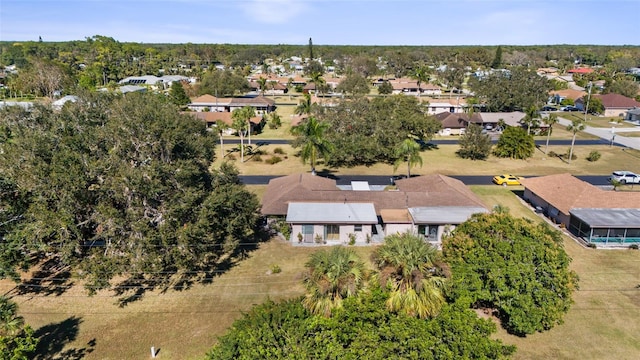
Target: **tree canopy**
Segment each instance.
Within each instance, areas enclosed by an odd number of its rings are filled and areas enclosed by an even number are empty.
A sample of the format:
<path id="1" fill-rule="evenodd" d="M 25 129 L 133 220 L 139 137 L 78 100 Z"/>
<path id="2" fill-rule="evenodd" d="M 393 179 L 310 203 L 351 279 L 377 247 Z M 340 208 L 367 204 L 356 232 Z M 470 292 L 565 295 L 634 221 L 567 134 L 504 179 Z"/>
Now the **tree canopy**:
<path id="1" fill-rule="evenodd" d="M 498 71 L 486 76 L 479 78 L 473 78 L 469 85 L 476 96 L 488 111 L 496 112 L 503 111 L 508 112 L 516 110 L 524 110 L 533 107 L 538 108 L 545 103 L 548 97 L 548 93 L 553 87 L 551 83 L 545 78 L 540 76 L 534 71 L 528 70 L 524 68 L 516 67 L 506 72 Z"/>
<path id="2" fill-rule="evenodd" d="M 150 284 L 151 288 L 169 286 L 182 279 L 203 277 L 239 250 L 239 243 L 253 242 L 259 216 L 257 199 L 240 185 L 235 168 L 225 165 L 212 173 L 208 170 L 214 159 L 215 133 L 207 131 L 203 122 L 182 114 L 162 96 L 147 94 L 132 94 L 116 97 L 93 93 L 59 112 L 40 105 L 29 111 L 5 110 L 1 113 L 9 138 L 0 144 L 1 206 L 12 221 L 1 228 L 4 240 L 0 244 L 1 254 L 15 254 L 0 257 L 3 269 L 14 269 L 18 266 L 34 264 L 53 255 L 64 265 L 72 266 L 78 275 L 85 278 L 90 291 L 111 287 L 112 278 L 122 275 L 128 285 Z"/>
<path id="3" fill-rule="evenodd" d="M 572 293 L 577 287 L 577 275 L 569 269 L 570 259 L 564 250 L 561 234 L 544 223 L 534 223 L 530 220 L 511 216 L 508 212 L 502 211 L 489 214 L 476 214 L 469 220 L 457 227 L 452 234 L 443 240 L 443 253 L 445 261 L 451 266 L 453 283 L 451 293 L 451 297 L 470 303 L 473 307 L 495 309 L 504 326 L 509 332 L 519 335 L 524 335 L 547 330 L 560 323 L 572 304 Z"/>
<path id="4" fill-rule="evenodd" d="M 256 307 L 236 321 L 228 333 L 220 338 L 218 344 L 207 354 L 209 359 L 354 359 L 421 359 L 428 360 L 461 358 L 470 359 L 505 359 L 515 351 L 515 347 L 505 345 L 499 340 L 494 340 L 489 337 L 495 330 L 495 325 L 488 320 L 479 319 L 473 311 L 455 304 L 445 306 L 438 317 L 431 320 L 425 320 L 389 312 L 384 307 L 389 295 L 378 287 L 355 298 L 345 299 L 344 306 L 329 318 L 311 316 L 302 305 L 299 298 L 279 303 L 270 301 Z"/>
<path id="5" fill-rule="evenodd" d="M 475 160 L 484 160 L 490 155 L 492 144 L 490 136 L 482 133 L 482 127 L 475 124 L 470 124 L 467 128 L 465 132 L 460 138 L 459 142 L 460 148 L 456 153 L 460 158 Z"/>
<path id="6" fill-rule="evenodd" d="M 319 120 L 329 124 L 326 136 L 331 139 L 335 149 L 329 162 L 330 166 L 344 166 L 371 165 L 378 162 L 384 162 L 392 164 L 402 156 L 395 151 L 403 140 L 411 137 L 428 140 L 440 129 L 441 125 L 437 120 L 427 114 L 427 105 L 421 104 L 414 96 L 394 95 L 389 97 L 369 99 L 361 98 L 341 102 L 338 106 L 324 109 L 317 116 Z"/>
<path id="7" fill-rule="evenodd" d="M 508 126 L 503 132 L 498 140 L 493 152 L 495 156 L 516 159 L 525 159 L 531 157 L 535 149 L 535 142 L 533 136 L 527 133 L 527 131 L 522 128 Z"/>

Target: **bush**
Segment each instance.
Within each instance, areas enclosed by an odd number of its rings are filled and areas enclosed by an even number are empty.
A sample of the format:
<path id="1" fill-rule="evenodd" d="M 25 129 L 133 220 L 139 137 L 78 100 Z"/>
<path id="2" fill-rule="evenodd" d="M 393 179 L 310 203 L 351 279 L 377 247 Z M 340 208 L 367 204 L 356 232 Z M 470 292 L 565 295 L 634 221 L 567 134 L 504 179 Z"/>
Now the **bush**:
<path id="1" fill-rule="evenodd" d="M 564 159 L 568 159 L 571 151 L 570 147 L 569 149 L 567 149 L 566 153 L 559 156 L 562 157 Z M 576 156 L 575 152 L 574 152 L 571 157 L 571 160 L 576 160 L 577 158 L 577 154 Z"/>
<path id="2" fill-rule="evenodd" d="M 276 147 L 273 151 L 274 154 L 282 154 L 282 155 L 286 154 L 282 148 L 280 147 Z"/>
<path id="3" fill-rule="evenodd" d="M 253 156 L 252 156 L 251 160 L 257 162 L 261 162 L 263 161 L 260 154 L 258 154 Z"/>
<path id="4" fill-rule="evenodd" d="M 598 246 L 594 243 L 590 243 L 587 245 L 589 248 L 596 249 L 597 247 Z"/>
<path id="5" fill-rule="evenodd" d="M 273 264 L 270 269 L 272 274 L 277 274 L 281 272 L 282 270 L 280 266 L 276 264 Z"/>
<path id="6" fill-rule="evenodd" d="M 557 153 L 553 151 L 549 151 L 547 154 L 548 157 L 558 157 L 558 154 Z"/>
<path id="7" fill-rule="evenodd" d="M 282 160 L 283 159 L 278 156 L 274 156 L 267 160 L 266 159 L 266 163 L 271 164 L 271 165 L 276 164 L 282 161 Z"/>
<path id="8" fill-rule="evenodd" d="M 227 160 L 235 160 L 237 159 L 235 155 L 233 154 L 228 154 L 226 157 Z"/>
<path id="9" fill-rule="evenodd" d="M 586 159 L 587 160 L 591 162 L 594 162 L 600 159 L 601 155 L 598 151 L 594 150 L 590 152 Z"/>
<path id="10" fill-rule="evenodd" d="M 267 154 L 265 150 L 260 149 L 256 149 L 250 152 L 253 155 L 265 155 Z"/>
<path id="11" fill-rule="evenodd" d="M 633 250 L 637 250 L 639 249 L 639 245 L 637 244 L 631 244 L 630 246 L 629 244 L 629 249 Z"/>

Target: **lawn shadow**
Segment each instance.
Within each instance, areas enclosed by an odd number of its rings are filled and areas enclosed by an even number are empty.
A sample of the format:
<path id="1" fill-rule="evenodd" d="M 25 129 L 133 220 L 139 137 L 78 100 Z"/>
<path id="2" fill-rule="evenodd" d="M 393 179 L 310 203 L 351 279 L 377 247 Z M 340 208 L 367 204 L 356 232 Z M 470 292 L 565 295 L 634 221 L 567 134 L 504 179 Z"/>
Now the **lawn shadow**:
<path id="1" fill-rule="evenodd" d="M 64 349 L 70 342 L 76 341 L 79 330 L 79 326 L 82 322 L 82 319 L 74 316 L 66 319 L 61 322 L 46 325 L 36 330 L 34 336 L 39 339 L 33 359 L 34 360 L 55 360 L 59 359 L 72 360 L 77 360 L 82 359 L 88 354 L 94 351 L 96 343 L 96 339 L 90 340 L 85 347 Z"/>
<path id="2" fill-rule="evenodd" d="M 18 295 L 25 295 L 29 294 L 45 296 L 52 295 L 59 296 L 72 286 L 70 267 L 60 261 L 59 257 L 55 256 L 49 258 L 37 266 L 31 277 L 22 281 L 14 290 Z"/>

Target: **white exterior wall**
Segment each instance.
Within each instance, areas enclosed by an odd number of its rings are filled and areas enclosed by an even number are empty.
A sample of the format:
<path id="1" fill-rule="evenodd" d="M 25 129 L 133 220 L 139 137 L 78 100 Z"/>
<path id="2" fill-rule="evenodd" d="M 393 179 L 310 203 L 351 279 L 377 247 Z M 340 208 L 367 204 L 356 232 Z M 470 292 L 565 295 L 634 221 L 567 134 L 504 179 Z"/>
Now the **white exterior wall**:
<path id="1" fill-rule="evenodd" d="M 327 240 L 326 245 L 335 245 L 348 244 L 350 240 L 349 235 L 352 233 L 356 235 L 356 244 L 367 244 L 367 234 L 370 238 L 372 235 L 371 224 L 362 224 L 362 231 L 358 232 L 354 230 L 355 226 L 353 224 L 349 225 L 339 225 L 339 240 Z M 292 229 L 289 241 L 293 243 L 298 243 L 298 233 L 302 234 L 302 224 L 292 224 Z M 318 234 L 324 239 L 325 233 L 325 225 L 314 224 L 313 228 L 314 228 L 313 242 L 308 242 L 305 244 L 316 244 L 315 239 Z"/>
<path id="2" fill-rule="evenodd" d="M 397 224 L 387 223 L 386 225 L 385 223 L 384 235 L 386 236 L 398 233 L 403 233 L 407 231 L 416 231 L 417 229 L 414 225 L 410 224 Z"/>

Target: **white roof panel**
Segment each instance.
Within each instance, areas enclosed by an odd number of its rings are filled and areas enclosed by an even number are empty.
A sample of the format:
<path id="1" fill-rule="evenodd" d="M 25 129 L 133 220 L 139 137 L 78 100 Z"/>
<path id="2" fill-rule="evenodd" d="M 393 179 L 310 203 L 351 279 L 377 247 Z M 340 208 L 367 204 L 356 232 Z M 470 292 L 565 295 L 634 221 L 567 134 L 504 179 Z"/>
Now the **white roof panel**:
<path id="1" fill-rule="evenodd" d="M 377 217 L 373 203 L 314 203 L 303 202 L 299 203 L 289 203 L 288 206 L 286 221 L 290 223 L 333 223 L 356 224 L 374 224 L 378 223 Z"/>

